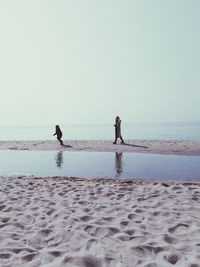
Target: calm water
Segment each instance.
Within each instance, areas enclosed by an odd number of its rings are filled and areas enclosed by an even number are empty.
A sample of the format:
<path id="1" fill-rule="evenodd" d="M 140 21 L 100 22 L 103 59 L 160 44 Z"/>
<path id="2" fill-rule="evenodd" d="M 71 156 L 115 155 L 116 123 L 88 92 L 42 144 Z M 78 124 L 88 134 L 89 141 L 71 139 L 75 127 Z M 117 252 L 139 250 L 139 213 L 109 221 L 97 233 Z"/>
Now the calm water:
<path id="1" fill-rule="evenodd" d="M 124 179 L 125 178 L 153 179 L 174 180 L 196 180 L 200 181 L 200 156 L 188 156 L 166 155 L 134 153 L 92 152 L 65 152 L 61 151 L 57 152 L 53 151 L 0 151 L 0 175 L 24 175 L 47 176 L 88 176 L 107 177 Z"/>
<path id="2" fill-rule="evenodd" d="M 126 124 L 122 123 L 122 134 L 124 139 L 149 139 L 172 140 L 178 139 L 185 140 L 200 140 L 200 122 L 192 123 L 160 123 Z M 87 140 L 89 139 L 94 140 L 112 140 L 114 137 L 114 130 L 113 123 L 109 125 L 60 125 L 63 132 L 63 139 L 70 140 Z M 0 140 L 55 140 L 55 137 L 53 136 L 54 130 L 54 124 L 49 126 L 44 126 L 22 127 L 0 127 Z"/>

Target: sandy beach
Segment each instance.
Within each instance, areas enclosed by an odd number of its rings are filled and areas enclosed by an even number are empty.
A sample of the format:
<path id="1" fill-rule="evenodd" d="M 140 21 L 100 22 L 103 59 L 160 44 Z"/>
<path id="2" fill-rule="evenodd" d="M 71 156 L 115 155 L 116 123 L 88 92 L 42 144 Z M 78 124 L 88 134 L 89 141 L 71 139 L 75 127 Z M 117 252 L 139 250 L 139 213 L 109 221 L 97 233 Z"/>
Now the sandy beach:
<path id="1" fill-rule="evenodd" d="M 111 140 L 64 140 L 64 146 L 62 146 L 56 141 L 0 141 L 0 150 L 38 150 L 43 151 L 47 150 L 72 151 L 87 151 L 110 152 L 131 152 L 154 153 L 165 154 L 188 155 L 200 155 L 200 141 L 184 140 L 126 140 L 124 145 L 119 143 L 120 144 L 114 145 Z"/>
<path id="2" fill-rule="evenodd" d="M 0 266 L 5 267 L 15 266 L 34 267 L 40 266 L 49 267 L 61 266 L 100 267 L 132 267 L 136 266 L 155 267 L 167 267 L 171 266 L 192 267 L 199 267 L 200 243 L 199 235 L 200 231 L 200 185 L 189 183 L 170 183 L 152 182 L 146 183 L 139 181 L 114 181 L 102 179 L 69 178 L 49 177 L 45 178 L 9 177 L 0 177 L 1 188 L 0 193 Z"/>
<path id="3" fill-rule="evenodd" d="M 200 260 L 200 241 L 199 237 L 200 229 L 200 183 L 148 181 L 132 180 L 90 179 L 82 177 L 51 177 L 1 176 L 0 181 L 0 267 L 65 267 L 133 267 L 137 266 L 146 267 L 168 267 L 172 266 L 187 267 L 198 267 Z M 126 145 L 113 145 L 111 141 L 64 141 L 65 146 L 61 146 L 55 141 L 0 141 L 0 150 L 49 150 L 84 151 L 113 151 L 193 155 L 200 155 L 200 141 L 139 141 L 129 140 Z"/>

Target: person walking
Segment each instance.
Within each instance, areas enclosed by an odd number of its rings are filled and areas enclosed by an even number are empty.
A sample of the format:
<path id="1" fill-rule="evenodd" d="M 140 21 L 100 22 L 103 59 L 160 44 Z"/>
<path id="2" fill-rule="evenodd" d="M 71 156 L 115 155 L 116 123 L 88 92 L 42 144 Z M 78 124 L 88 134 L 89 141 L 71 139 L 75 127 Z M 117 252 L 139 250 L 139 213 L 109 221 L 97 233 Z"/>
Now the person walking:
<path id="1" fill-rule="evenodd" d="M 57 140 L 61 143 L 59 144 L 63 145 L 63 141 L 61 140 L 62 136 L 62 132 L 58 124 L 57 126 L 56 124 L 55 129 L 55 133 L 53 134 L 54 136 L 57 135 Z"/>
<path id="2" fill-rule="evenodd" d="M 124 144 L 124 141 L 121 134 L 121 121 L 119 116 L 117 116 L 115 120 L 115 125 L 114 123 L 115 131 L 115 141 L 112 143 L 115 144 L 117 143 L 117 139 L 119 138 L 121 139 L 121 143 Z"/>

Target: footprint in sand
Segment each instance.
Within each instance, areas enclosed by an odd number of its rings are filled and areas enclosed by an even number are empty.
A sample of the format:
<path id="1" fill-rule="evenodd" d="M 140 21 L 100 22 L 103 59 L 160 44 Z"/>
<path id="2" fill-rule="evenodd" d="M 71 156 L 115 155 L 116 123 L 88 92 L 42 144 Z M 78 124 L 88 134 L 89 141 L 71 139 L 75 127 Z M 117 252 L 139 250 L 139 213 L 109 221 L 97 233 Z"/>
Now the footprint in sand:
<path id="1" fill-rule="evenodd" d="M 124 226 L 128 226 L 129 225 L 129 221 L 122 221 L 121 220 L 120 225 Z"/>
<path id="2" fill-rule="evenodd" d="M 115 234 L 120 232 L 120 230 L 118 228 L 114 227 L 108 227 L 109 233 L 111 236 Z"/>
<path id="3" fill-rule="evenodd" d="M 60 251 L 52 251 L 47 253 L 50 253 L 48 254 L 55 256 L 53 257 L 58 257 L 62 254 L 61 253 Z"/>
<path id="4" fill-rule="evenodd" d="M 86 227 L 85 225 L 84 231 L 87 231 L 85 232 L 91 233 L 92 231 L 93 229 L 94 231 L 94 226 L 92 225 L 87 225 Z"/>
<path id="5" fill-rule="evenodd" d="M 27 262 L 31 262 L 38 254 L 39 253 L 32 253 L 28 254 L 22 257 L 23 260 Z"/>
<path id="6" fill-rule="evenodd" d="M 6 205 L 0 205 L 0 211 L 5 209 L 6 207 Z"/>
<path id="7" fill-rule="evenodd" d="M 115 219 L 112 217 L 103 217 L 103 221 L 104 220 L 108 222 L 111 222 Z"/>
<path id="8" fill-rule="evenodd" d="M 0 259 L 5 259 L 5 260 L 10 258 L 12 255 L 13 254 L 7 253 L 0 253 Z"/>
<path id="9" fill-rule="evenodd" d="M 130 248 L 134 251 L 135 251 L 136 255 L 140 257 L 145 257 L 149 255 L 149 256 L 155 254 L 157 254 L 164 251 L 164 248 L 162 247 L 157 246 L 159 247 L 157 247 L 149 245 L 140 245 L 138 246 Z"/>
<path id="10" fill-rule="evenodd" d="M 135 232 L 135 230 L 127 230 L 124 232 L 128 235 L 133 235 Z"/>
<path id="11" fill-rule="evenodd" d="M 82 205 L 87 205 L 89 203 L 86 201 L 79 201 L 78 203 Z"/>
<path id="12" fill-rule="evenodd" d="M 177 244 L 178 242 L 179 241 L 175 238 L 167 235 L 165 235 L 164 240 L 166 242 L 169 244 Z"/>
<path id="13" fill-rule="evenodd" d="M 89 213 L 91 210 L 92 209 L 86 208 L 82 210 L 85 211 L 83 212 Z"/>
<path id="14" fill-rule="evenodd" d="M 5 223 L 9 222 L 10 220 L 10 218 L 8 217 L 4 217 L 3 219 L 2 217 L 2 222 Z"/>
<path id="15" fill-rule="evenodd" d="M 71 266 L 75 266 L 90 267 L 102 267 L 101 259 L 98 258 L 93 256 L 77 257 L 66 256 L 62 262 L 62 264 L 71 264 Z"/>
<path id="16" fill-rule="evenodd" d="M 87 216 L 84 216 L 80 217 L 80 220 L 84 222 L 87 222 L 93 219 L 93 217 L 89 216 L 85 215 Z"/>
<path id="17" fill-rule="evenodd" d="M 172 254 L 168 256 L 164 256 L 164 259 L 168 262 L 174 265 L 175 264 L 177 263 L 179 259 L 178 255 L 174 254 Z"/>

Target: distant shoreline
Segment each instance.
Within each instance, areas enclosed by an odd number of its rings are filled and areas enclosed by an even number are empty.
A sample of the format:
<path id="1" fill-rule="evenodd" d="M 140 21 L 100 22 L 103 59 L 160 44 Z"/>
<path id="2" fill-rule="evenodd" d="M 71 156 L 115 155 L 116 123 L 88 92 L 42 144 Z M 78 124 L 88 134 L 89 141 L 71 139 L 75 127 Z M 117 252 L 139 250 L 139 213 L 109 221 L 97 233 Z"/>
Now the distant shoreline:
<path id="1" fill-rule="evenodd" d="M 0 150 L 4 150 L 23 151 L 23 150 L 30 151 L 75 151 L 108 152 L 126 152 L 135 153 L 133 152 L 142 153 L 155 153 L 162 154 L 185 155 L 200 155 L 200 141 L 186 140 L 126 140 L 124 145 L 120 144 L 114 145 L 112 140 L 64 140 L 64 146 L 62 146 L 57 142 L 59 141 L 43 140 L 33 141 L 0 141 Z"/>

